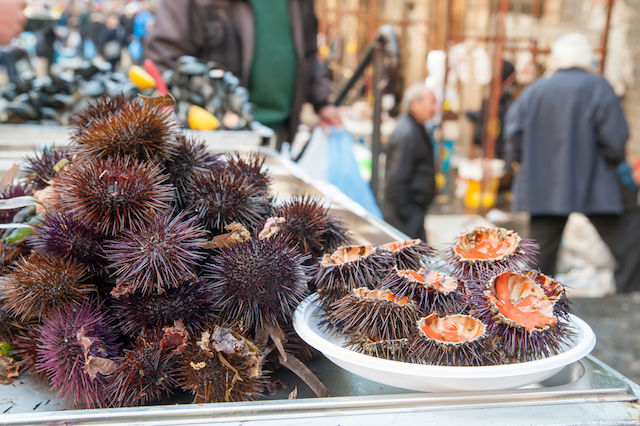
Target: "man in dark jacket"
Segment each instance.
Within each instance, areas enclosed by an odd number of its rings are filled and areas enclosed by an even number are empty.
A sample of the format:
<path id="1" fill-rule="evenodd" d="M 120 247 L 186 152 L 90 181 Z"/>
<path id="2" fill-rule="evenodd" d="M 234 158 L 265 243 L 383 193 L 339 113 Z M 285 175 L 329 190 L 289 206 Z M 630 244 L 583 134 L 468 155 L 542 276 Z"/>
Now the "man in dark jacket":
<path id="1" fill-rule="evenodd" d="M 559 38 L 551 52 L 557 69 L 551 76 L 542 78 L 529 85 L 511 106 L 505 118 L 505 134 L 508 160 L 521 163 L 513 184 L 513 209 L 531 213 L 530 233 L 540 246 L 539 267 L 544 274 L 555 275 L 557 253 L 564 228 L 570 212 L 580 212 L 587 216 L 610 248 L 617 262 L 615 273 L 616 284 L 619 291 L 630 291 L 633 281 L 640 283 L 640 226 L 633 226 L 624 212 L 622 188 L 616 177 L 616 167 L 624 160 L 628 129 L 620 103 L 612 88 L 605 79 L 586 70 L 591 64 L 592 51 L 587 38 L 578 34 L 569 34 Z"/>
<path id="2" fill-rule="evenodd" d="M 438 109 L 435 95 L 420 81 L 408 87 L 403 96 L 402 103 L 407 112 L 399 117 L 395 129 L 391 135 L 385 149 L 386 153 L 385 183 L 383 209 L 384 220 L 412 238 L 419 238 L 426 242 L 424 222 L 427 209 L 435 194 L 435 171 L 433 146 L 423 123 L 432 118 Z"/>
<path id="3" fill-rule="evenodd" d="M 327 104 L 327 98 L 330 93 L 329 82 L 324 77 L 325 68 L 317 59 L 317 21 L 312 0 L 164 0 L 157 11 L 155 24 L 146 41 L 144 54 L 154 61 L 162 71 L 173 68 L 178 57 L 186 55 L 219 62 L 240 79 L 241 85 L 249 89 L 250 100 L 257 105 L 256 119 L 277 131 L 283 130 L 287 135 L 279 139 L 290 140 L 297 131 L 300 111 L 304 102 L 312 103 L 322 122 L 331 125 L 341 125 L 336 106 Z"/>

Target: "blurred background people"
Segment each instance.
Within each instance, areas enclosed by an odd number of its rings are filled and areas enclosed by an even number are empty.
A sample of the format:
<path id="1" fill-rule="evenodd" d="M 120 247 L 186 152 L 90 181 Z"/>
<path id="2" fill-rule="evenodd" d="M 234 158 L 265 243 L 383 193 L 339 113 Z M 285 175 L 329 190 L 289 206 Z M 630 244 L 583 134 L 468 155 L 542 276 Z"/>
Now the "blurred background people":
<path id="1" fill-rule="evenodd" d="M 277 148 L 284 141 L 291 141 L 298 128 L 300 112 L 304 102 L 310 102 L 324 124 L 340 126 L 341 121 L 335 106 L 328 104 L 327 98 L 331 92 L 324 65 L 317 58 L 317 34 L 318 24 L 312 1 L 292 0 L 204 1 L 198 2 L 191 0 L 165 0 L 159 5 L 154 26 L 148 36 L 144 55 L 153 60 L 162 71 L 173 68 L 178 57 L 185 55 L 219 62 L 240 79 L 240 84 L 250 91 L 250 101 L 256 105 L 255 119 L 275 130 L 278 135 Z"/>
<path id="2" fill-rule="evenodd" d="M 505 120 L 505 137 L 507 144 L 507 164 L 516 160 L 520 165 L 514 180 L 512 209 L 531 213 L 530 236 L 540 245 L 539 266 L 544 274 L 554 275 L 556 271 L 556 258 L 564 228 L 570 213 L 579 212 L 587 216 L 611 250 L 616 260 L 614 275 L 618 292 L 627 292 L 640 285 L 640 223 L 637 216 L 625 211 L 628 189 L 619 183 L 615 168 L 625 160 L 625 148 L 629 133 L 620 102 L 609 83 L 603 78 L 590 72 L 593 55 L 592 47 L 583 35 L 574 33 L 561 36 L 552 48 L 553 69 L 551 75 L 539 79 L 527 87 L 509 108 Z"/>
<path id="3" fill-rule="evenodd" d="M 433 118 L 438 110 L 438 105 L 434 93 L 422 82 L 416 82 L 409 86 L 403 95 L 402 104 L 406 112 L 398 118 L 396 127 L 390 136 L 386 148 L 386 157 L 383 211 L 384 220 L 412 238 L 419 238 L 426 242 L 426 233 L 424 225 L 425 217 L 428 207 L 435 195 L 435 171 L 433 143 L 425 128 L 425 122 Z"/>

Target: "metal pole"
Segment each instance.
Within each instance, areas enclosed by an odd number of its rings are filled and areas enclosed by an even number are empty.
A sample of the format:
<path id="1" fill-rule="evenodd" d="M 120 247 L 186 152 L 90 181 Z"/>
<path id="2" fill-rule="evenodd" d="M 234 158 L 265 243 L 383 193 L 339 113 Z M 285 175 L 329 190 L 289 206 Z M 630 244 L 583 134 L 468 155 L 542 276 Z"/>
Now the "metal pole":
<path id="1" fill-rule="evenodd" d="M 608 33 L 609 33 L 611 13 L 614 0 L 607 0 L 607 11 L 605 28 L 601 40 L 601 53 L 602 51 L 600 66 L 600 74 L 604 73 L 606 57 L 607 53 Z"/>
<path id="2" fill-rule="evenodd" d="M 382 82 L 384 74 L 384 55 L 382 41 L 377 41 L 373 52 L 374 58 L 373 93 L 374 100 L 373 111 L 372 155 L 372 170 L 370 186 L 375 197 L 379 201 L 378 187 L 379 189 L 379 157 L 381 149 L 381 140 L 382 90 L 383 92 Z"/>
<path id="3" fill-rule="evenodd" d="M 500 4 L 498 12 L 496 44 L 495 43 L 494 72 L 489 103 L 489 115 L 485 131 L 486 133 L 486 141 L 484 153 L 484 160 L 483 181 L 481 187 L 480 208 L 484 208 L 484 196 L 491 192 L 492 177 L 491 174 L 491 161 L 495 155 L 495 140 L 499 133 L 502 123 L 498 123 L 498 117 L 499 103 L 502 92 L 502 85 L 503 57 L 505 37 L 505 30 L 504 23 L 508 10 L 509 0 L 500 0 Z"/>

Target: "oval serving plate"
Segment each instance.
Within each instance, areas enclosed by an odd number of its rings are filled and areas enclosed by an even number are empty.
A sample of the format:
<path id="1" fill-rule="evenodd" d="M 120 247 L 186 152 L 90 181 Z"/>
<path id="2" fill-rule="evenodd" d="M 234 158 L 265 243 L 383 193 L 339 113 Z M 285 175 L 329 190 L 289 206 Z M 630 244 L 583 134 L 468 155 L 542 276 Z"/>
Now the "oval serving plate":
<path id="1" fill-rule="evenodd" d="M 569 325 L 574 334 L 563 353 L 543 359 L 526 362 L 502 365 L 473 367 L 437 366 L 406 363 L 377 358 L 355 352 L 342 346 L 346 338 L 326 332 L 319 324 L 323 311 L 317 302 L 317 295 L 313 294 L 305 299 L 295 311 L 293 324 L 298 335 L 310 345 L 319 351 L 335 364 L 352 373 L 373 381 L 388 385 L 411 390 L 430 392 L 469 391 L 482 391 L 518 388 L 542 381 L 552 376 L 568 365 L 579 360 L 591 352 L 596 342 L 596 337 L 589 325 L 573 314 Z"/>

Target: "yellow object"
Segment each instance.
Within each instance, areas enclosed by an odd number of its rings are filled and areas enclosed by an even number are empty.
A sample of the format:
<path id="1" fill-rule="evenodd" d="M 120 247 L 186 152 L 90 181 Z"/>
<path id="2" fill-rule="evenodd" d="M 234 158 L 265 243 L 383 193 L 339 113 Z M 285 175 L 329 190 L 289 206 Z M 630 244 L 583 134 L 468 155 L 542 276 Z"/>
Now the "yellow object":
<path id="1" fill-rule="evenodd" d="M 491 178 L 491 187 L 489 191 L 481 192 L 481 188 L 482 182 L 471 180 L 468 181 L 468 187 L 464 199 L 464 203 L 467 208 L 476 209 L 481 207 L 484 208 L 492 208 L 495 204 L 500 180 L 497 178 Z"/>
<path id="2" fill-rule="evenodd" d="M 212 114 L 202 108 L 195 105 L 192 105 L 189 109 L 187 119 L 188 117 L 188 123 L 190 128 L 196 130 L 217 130 L 220 126 L 220 121 Z"/>
<path id="3" fill-rule="evenodd" d="M 143 91 L 149 89 L 156 87 L 156 82 L 154 78 L 145 70 L 141 67 L 137 65 L 132 65 L 129 69 L 128 75 L 130 79 L 138 89 Z"/>
<path id="4" fill-rule="evenodd" d="M 436 187 L 438 190 L 442 189 L 446 184 L 447 179 L 446 178 L 441 172 L 437 172 L 435 177 L 435 181 Z"/>

